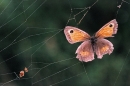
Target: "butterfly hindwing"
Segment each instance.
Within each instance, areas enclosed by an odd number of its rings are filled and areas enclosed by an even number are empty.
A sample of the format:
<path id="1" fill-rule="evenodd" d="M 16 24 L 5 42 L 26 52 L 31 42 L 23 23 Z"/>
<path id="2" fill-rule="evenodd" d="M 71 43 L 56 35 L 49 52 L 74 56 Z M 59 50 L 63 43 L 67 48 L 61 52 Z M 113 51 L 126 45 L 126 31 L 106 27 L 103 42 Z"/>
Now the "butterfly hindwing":
<path id="1" fill-rule="evenodd" d="M 100 38 L 113 37 L 112 35 L 117 33 L 118 24 L 117 23 L 116 19 L 114 19 L 112 20 L 103 26 L 95 35 L 95 37 Z"/>
<path id="2" fill-rule="evenodd" d="M 85 41 L 78 47 L 76 51 L 77 55 L 76 58 L 77 58 L 81 61 L 87 62 L 90 61 L 94 60 L 94 53 L 92 47 L 91 41 L 90 40 L 86 40 L 88 41 Z"/>
<path id="3" fill-rule="evenodd" d="M 85 40 L 90 38 L 90 35 L 85 32 L 84 31 L 79 29 L 75 27 L 70 26 L 66 26 L 64 30 L 65 35 L 67 40 L 68 40 L 68 42 L 72 44 L 78 42 L 85 41 Z"/>
<path id="4" fill-rule="evenodd" d="M 101 39 L 103 38 L 99 39 L 98 39 L 95 44 L 94 47 L 97 57 L 98 58 L 100 59 L 104 56 L 102 55 L 109 54 L 110 55 L 113 51 L 114 48 L 112 43 L 109 41 L 105 39 Z"/>

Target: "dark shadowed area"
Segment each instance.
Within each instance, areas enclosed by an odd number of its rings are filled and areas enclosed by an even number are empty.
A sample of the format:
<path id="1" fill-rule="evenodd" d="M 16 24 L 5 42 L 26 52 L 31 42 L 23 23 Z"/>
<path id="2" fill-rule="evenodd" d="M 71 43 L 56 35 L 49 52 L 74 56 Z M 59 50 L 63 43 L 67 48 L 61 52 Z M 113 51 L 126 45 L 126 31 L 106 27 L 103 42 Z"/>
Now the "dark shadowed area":
<path id="1" fill-rule="evenodd" d="M 127 1 L 121 0 L 83 0 L 0 0 L 0 61 L 0 86 L 130 86 L 130 52 L 130 0 L 125 0 Z M 104 25 L 115 18 L 118 23 L 118 30 L 117 34 L 113 37 L 107 39 L 112 42 L 114 46 L 114 52 L 110 55 L 104 55 L 102 59 L 97 59 L 97 56 L 95 54 L 95 60 L 88 62 L 80 62 L 76 57 L 75 51 L 81 43 L 69 44 L 64 35 L 64 30 L 65 26 L 73 26 L 85 31 L 91 35 L 91 36 L 97 31 Z M 24 70 L 25 67 L 29 68 L 27 73 L 26 71 L 24 76 L 20 78 L 19 75 L 20 71 Z"/>

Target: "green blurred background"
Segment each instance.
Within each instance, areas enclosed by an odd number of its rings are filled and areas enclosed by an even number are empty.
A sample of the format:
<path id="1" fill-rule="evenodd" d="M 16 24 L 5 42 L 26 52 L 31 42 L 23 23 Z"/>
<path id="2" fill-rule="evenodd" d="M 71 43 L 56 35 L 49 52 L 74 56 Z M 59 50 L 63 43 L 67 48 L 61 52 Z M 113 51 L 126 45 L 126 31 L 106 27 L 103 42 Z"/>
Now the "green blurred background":
<path id="1" fill-rule="evenodd" d="M 130 61 L 129 57 L 130 41 L 130 16 L 129 18 L 130 12 L 130 4 L 124 2 L 124 3 L 120 0 L 100 0 L 95 4 L 96 0 L 52 0 L 1 0 L 0 3 L 0 45 L 1 43 L 0 50 L 0 85 L 9 86 L 51 86 L 49 85 L 56 86 L 130 86 L 130 67 L 129 69 Z M 114 52 L 110 55 L 104 55 L 102 60 L 97 59 L 95 55 L 95 60 L 86 63 L 78 62 L 80 61 L 74 57 L 76 57 L 75 52 L 80 43 L 73 44 L 73 45 L 69 44 L 64 35 L 63 31 L 64 27 L 68 25 L 78 27 L 92 35 L 97 31 L 105 24 L 111 20 L 116 18 L 118 22 L 118 32 L 114 38 L 108 38 L 113 43 L 114 47 Z M 19 71 L 23 70 L 25 66 L 28 67 L 29 72 L 24 74 L 26 75 L 20 79 L 15 75 L 19 75 Z M 79 25 L 77 24 L 83 16 L 87 10 L 88 12 L 85 16 Z M 88 9 L 83 12 L 80 11 L 94 4 L 89 11 Z M 117 6 L 122 3 L 120 10 Z M 73 19 L 75 15 L 80 12 L 77 16 Z"/>

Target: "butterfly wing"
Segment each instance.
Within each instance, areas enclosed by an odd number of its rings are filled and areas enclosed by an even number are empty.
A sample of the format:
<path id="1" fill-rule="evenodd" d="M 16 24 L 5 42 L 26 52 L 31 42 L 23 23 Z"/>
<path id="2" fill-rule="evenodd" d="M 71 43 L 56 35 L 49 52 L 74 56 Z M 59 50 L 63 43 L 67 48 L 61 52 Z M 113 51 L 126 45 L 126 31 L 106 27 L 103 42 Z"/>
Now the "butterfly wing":
<path id="1" fill-rule="evenodd" d="M 102 55 L 109 54 L 110 55 L 113 51 L 114 48 L 112 43 L 109 41 L 105 39 L 98 39 L 95 44 L 94 47 L 97 57 L 98 58 L 100 59 L 104 56 Z"/>
<path id="2" fill-rule="evenodd" d="M 70 26 L 66 26 L 64 30 L 65 35 L 67 40 L 68 40 L 68 42 L 72 44 L 78 42 L 85 41 L 85 40 L 90 38 L 90 35 L 83 31 L 75 27 Z"/>
<path id="3" fill-rule="evenodd" d="M 112 20 L 102 27 L 95 35 L 95 37 L 100 38 L 113 37 L 112 35 L 117 33 L 118 24 L 117 23 L 116 19 L 114 19 Z"/>
<path id="4" fill-rule="evenodd" d="M 85 41 L 78 47 L 76 51 L 77 55 L 76 58 L 77 58 L 81 61 L 87 62 L 90 61 L 94 60 L 94 53 L 92 47 L 91 41 L 90 40 L 86 40 L 88 41 Z"/>

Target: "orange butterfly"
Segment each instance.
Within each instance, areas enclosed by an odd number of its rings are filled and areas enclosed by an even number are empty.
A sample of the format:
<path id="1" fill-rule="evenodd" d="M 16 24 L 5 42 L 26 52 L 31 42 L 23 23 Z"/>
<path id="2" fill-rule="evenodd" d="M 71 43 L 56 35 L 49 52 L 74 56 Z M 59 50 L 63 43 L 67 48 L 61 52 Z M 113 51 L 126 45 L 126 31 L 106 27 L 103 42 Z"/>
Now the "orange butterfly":
<path id="1" fill-rule="evenodd" d="M 118 25 L 116 19 L 114 19 L 112 20 L 106 24 L 97 32 L 96 33 L 94 36 L 91 36 L 87 33 L 75 27 L 70 26 L 66 26 L 64 30 L 65 35 L 67 40 L 68 40 L 68 42 L 72 44 L 78 42 L 82 42 L 83 40 L 83 43 L 78 47 L 76 51 L 77 55 L 76 58 L 77 58 L 81 61 L 87 62 L 90 61 L 94 60 L 94 51 L 96 54 L 98 56 L 96 57 L 100 59 L 104 56 L 102 55 L 108 54 L 110 55 L 113 51 L 114 48 L 112 43 L 109 41 L 103 38 L 111 37 L 115 37 L 112 35 L 117 33 L 117 31 Z"/>

